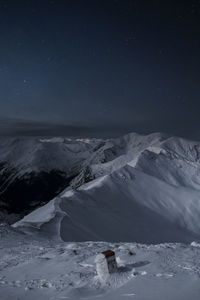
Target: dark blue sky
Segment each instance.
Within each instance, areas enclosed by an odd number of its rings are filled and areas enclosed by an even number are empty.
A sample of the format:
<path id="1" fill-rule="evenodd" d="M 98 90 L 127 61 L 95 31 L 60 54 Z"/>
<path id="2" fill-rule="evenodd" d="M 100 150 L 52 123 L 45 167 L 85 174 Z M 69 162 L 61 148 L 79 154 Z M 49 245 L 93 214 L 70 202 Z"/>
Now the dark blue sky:
<path id="1" fill-rule="evenodd" d="M 200 137 L 199 115 L 200 107 L 200 0 L 190 0 L 186 1 L 134 0 L 68 1 L 56 0 L 52 1 L 42 0 L 1 0 L 0 5 L 0 117 L 5 133 L 16 126 L 16 122 L 32 124 L 55 124 L 63 126 L 74 126 L 80 128 L 104 129 L 108 132 L 138 131 L 143 133 L 155 131 L 162 131 L 190 137 Z"/>

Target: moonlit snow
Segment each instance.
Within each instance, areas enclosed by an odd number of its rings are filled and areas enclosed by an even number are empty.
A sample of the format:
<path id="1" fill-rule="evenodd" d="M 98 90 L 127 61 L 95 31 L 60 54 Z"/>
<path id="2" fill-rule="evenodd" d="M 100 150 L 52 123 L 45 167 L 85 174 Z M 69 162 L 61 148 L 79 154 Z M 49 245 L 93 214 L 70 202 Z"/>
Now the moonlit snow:
<path id="1" fill-rule="evenodd" d="M 70 162 L 72 166 L 78 160 L 80 167 L 80 171 L 63 191 L 44 206 L 38 208 L 11 226 L 2 223 L 0 230 L 1 243 L 0 248 L 1 259 L 0 266 L 0 289 L 3 299 L 99 299 L 174 300 L 199 299 L 200 291 L 199 283 L 200 275 L 200 174 L 200 143 L 158 134 L 143 136 L 132 133 L 121 138 L 108 140 L 82 139 L 67 142 L 65 138 L 41 139 L 33 143 L 43 151 L 35 152 L 35 158 L 49 156 L 48 148 L 55 153 L 53 149 L 62 149 L 71 147 Z M 119 271 L 112 274 L 104 282 L 97 276 L 95 260 L 98 254 L 109 249 L 115 251 Z M 64 154 L 58 160 L 60 168 L 67 168 Z M 43 159 L 34 161 L 34 168 L 42 168 Z M 6 151 L 7 142 L 5 142 L 4 152 L 10 160 L 14 160 Z M 48 163 L 48 168 L 52 168 L 52 164 L 56 165 L 57 156 L 54 161 Z M 26 166 L 32 168 L 33 163 Z M 27 141 L 22 143 L 27 146 Z"/>

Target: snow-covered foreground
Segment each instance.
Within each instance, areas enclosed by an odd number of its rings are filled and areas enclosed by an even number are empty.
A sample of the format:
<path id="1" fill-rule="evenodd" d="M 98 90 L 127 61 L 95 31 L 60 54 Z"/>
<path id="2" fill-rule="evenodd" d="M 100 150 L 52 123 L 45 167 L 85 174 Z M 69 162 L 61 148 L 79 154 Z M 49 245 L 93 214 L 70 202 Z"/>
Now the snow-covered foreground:
<path id="1" fill-rule="evenodd" d="M 187 299 L 199 300 L 200 290 L 200 244 L 194 242 L 192 245 L 174 244 L 146 245 L 131 243 L 81 242 L 83 243 L 70 243 L 66 242 L 56 243 L 45 240 L 36 240 L 31 237 L 14 231 L 8 227 L 1 226 L 0 261 L 0 296 L 2 300 L 31 300 L 40 299 L 45 300 L 72 299 L 100 299 L 109 300 L 113 299 L 121 300 L 125 299 L 146 300 L 189 300 Z M 118 264 L 118 272 L 112 275 L 103 283 L 97 275 L 95 263 L 96 254 L 97 256 L 101 251 L 111 249 L 115 251 Z"/>

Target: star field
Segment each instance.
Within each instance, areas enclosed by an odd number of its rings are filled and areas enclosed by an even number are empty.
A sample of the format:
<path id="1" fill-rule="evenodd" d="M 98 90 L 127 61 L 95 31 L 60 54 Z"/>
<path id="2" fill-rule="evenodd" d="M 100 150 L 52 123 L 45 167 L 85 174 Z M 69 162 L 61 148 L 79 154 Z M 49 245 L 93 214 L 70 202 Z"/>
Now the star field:
<path id="1" fill-rule="evenodd" d="M 44 123 L 67 126 L 74 126 L 92 128 L 100 128 L 115 135 L 119 132 L 135 131 L 143 133 L 161 131 L 183 136 L 199 138 L 200 88 L 199 88 L 200 70 L 200 1 L 162 1 L 154 0 L 150 1 L 138 0 L 77 1 L 1 0 L 0 6 L 0 120 L 14 120 Z"/>

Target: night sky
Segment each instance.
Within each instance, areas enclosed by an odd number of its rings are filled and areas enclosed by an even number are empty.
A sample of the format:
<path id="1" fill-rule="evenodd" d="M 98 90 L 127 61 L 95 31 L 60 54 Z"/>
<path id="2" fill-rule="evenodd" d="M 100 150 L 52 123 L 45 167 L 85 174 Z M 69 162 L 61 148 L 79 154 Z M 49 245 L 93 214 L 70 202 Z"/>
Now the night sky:
<path id="1" fill-rule="evenodd" d="M 160 131 L 192 138 L 200 138 L 200 0 L 179 1 L 155 0 L 59 0 L 1 0 L 0 6 L 0 134 L 20 133 L 63 134 L 82 134 L 103 135 L 118 135 L 131 131 L 142 133 L 156 132 Z"/>

